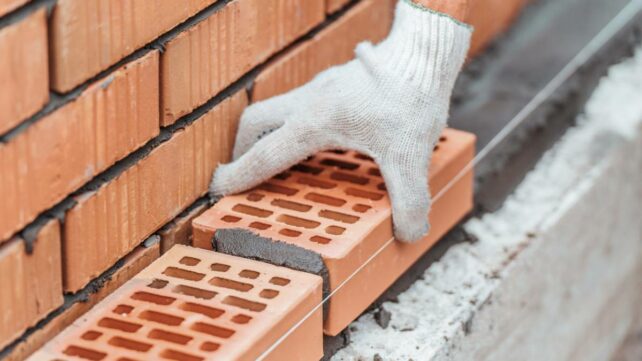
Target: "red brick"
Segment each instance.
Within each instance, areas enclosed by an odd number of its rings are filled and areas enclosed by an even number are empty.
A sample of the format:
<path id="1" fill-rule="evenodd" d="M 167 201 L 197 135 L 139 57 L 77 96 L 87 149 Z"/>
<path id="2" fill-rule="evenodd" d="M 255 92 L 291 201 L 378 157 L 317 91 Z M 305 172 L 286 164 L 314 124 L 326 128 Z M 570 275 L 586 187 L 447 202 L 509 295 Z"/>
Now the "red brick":
<path id="1" fill-rule="evenodd" d="M 49 100 L 48 81 L 47 36 L 45 9 L 40 9 L 19 22 L 0 29 L 0 82 L 2 89 L 0 96 L 0 134 L 4 133 L 38 111 Z M 6 1 L 0 1 L 0 15 L 3 10 L 3 6 L 18 5 L 21 1 Z"/>
<path id="2" fill-rule="evenodd" d="M 412 244 L 394 241 L 392 225 L 392 211 L 383 180 L 373 159 L 351 152 L 323 152 L 262 185 L 245 193 L 224 197 L 210 209 L 194 220 L 194 246 L 212 248 L 212 240 L 216 229 L 237 228 L 247 229 L 265 238 L 287 243 L 317 254 L 323 259 L 328 275 L 327 289 L 332 292 L 324 327 L 326 334 L 336 335 L 361 314 L 400 276 L 466 214 L 473 208 L 473 170 L 466 167 L 474 156 L 475 135 L 447 128 L 435 149 L 430 170 L 430 188 L 434 195 L 444 193 L 435 199 L 429 216 L 432 228 L 429 235 Z M 245 239 L 220 240 L 218 252 L 232 251 L 236 254 L 260 258 L 251 246 L 248 254 L 244 253 L 244 245 L 252 241 Z M 453 180 L 452 187 L 444 188 Z"/>
<path id="3" fill-rule="evenodd" d="M 252 96 L 252 101 L 259 101 L 280 94 L 304 84 L 310 80 L 318 73 L 332 66 L 344 63 L 354 58 L 354 49 L 359 42 L 367 40 L 377 42 L 383 39 L 388 33 L 392 22 L 393 14 L 389 0 L 365 0 L 358 4 L 343 16 L 317 34 L 313 38 L 298 45 L 286 54 L 270 62 L 266 68 L 255 80 Z"/>
<path id="4" fill-rule="evenodd" d="M 60 246 L 60 226 L 58 220 L 50 220 L 40 230 L 35 241 L 33 252 L 29 255 L 25 249 L 24 241 L 18 237 L 0 246 L 0 311 L 0 349 L 7 345 L 51 311 L 60 306 L 63 301 Z"/>
<path id="5" fill-rule="evenodd" d="M 89 294 L 86 300 L 74 304 L 42 327 L 33 333 L 24 341 L 18 344 L 7 356 L 5 361 L 16 361 L 23 360 L 33 353 L 96 305 L 99 302 L 112 293 L 154 261 L 160 256 L 159 247 L 159 243 L 148 248 L 141 246 L 138 247 L 124 258 L 122 267 L 120 268 L 103 283 L 101 288 L 94 293 Z"/>
<path id="6" fill-rule="evenodd" d="M 66 92 L 107 68 L 211 4 L 215 0 L 191 0 L 187 1 L 125 0 L 118 1 L 106 0 L 59 0 L 54 8 L 50 19 L 52 88 L 59 92 Z"/>
<path id="7" fill-rule="evenodd" d="M 0 16 L 2 16 L 14 10 L 28 2 L 30 0 L 0 0 Z"/>
<path id="8" fill-rule="evenodd" d="M 275 53 L 309 30 L 324 19 L 324 0 L 234 0 L 223 8 L 167 43 L 161 59 L 162 99 L 162 125 L 168 125 L 205 102 L 254 67 L 262 63 Z"/>
<path id="9" fill-rule="evenodd" d="M 527 4 L 529 0 L 478 0 L 470 2 L 469 19 L 466 21 L 475 28 L 472 38 L 469 56 L 474 56 L 483 51 L 490 42 L 509 27 L 515 19 L 523 7 Z"/>
<path id="10" fill-rule="evenodd" d="M 326 0 L 326 12 L 329 14 L 337 11 L 350 2 L 350 0 Z"/>
<path id="11" fill-rule="evenodd" d="M 161 238 L 161 252 L 164 253 L 171 249 L 175 244 L 190 245 L 191 243 L 192 230 L 191 227 L 191 222 L 208 208 L 208 204 L 201 204 L 185 214 L 181 214 L 173 220 L 161 230 L 157 233 Z"/>
<path id="12" fill-rule="evenodd" d="M 79 195 L 76 199 L 78 204 L 67 212 L 65 224 L 64 255 L 64 287 L 66 291 L 74 291 L 81 288 L 90 280 L 96 277 L 143 240 L 175 217 L 183 210 L 206 192 L 214 169 L 221 162 L 229 160 L 239 117 L 247 102 L 244 91 L 223 102 L 189 126 L 155 149 L 145 158 L 95 191 Z"/>
<path id="13" fill-rule="evenodd" d="M 104 353 L 105 359 L 186 360 L 256 360 L 266 352 L 266 360 L 319 360 L 323 355 L 322 316 L 320 308 L 314 309 L 321 300 L 321 277 L 250 260 L 183 246 L 176 246 L 98 305 L 84 317 L 66 330 L 36 353 L 30 360 L 66 359 L 81 348 L 93 353 Z M 309 313 L 310 317 L 290 334 L 285 334 Z M 274 350 L 269 350 L 282 336 L 283 340 Z M 172 357 L 168 355 L 188 355 L 181 357 Z M 93 337 L 82 337 L 89 332 Z"/>
<path id="14" fill-rule="evenodd" d="M 0 144 L 0 192 L 3 196 L 3 204 L 0 210 L 0 240 L 5 239 L 30 222 L 41 212 L 51 207 L 99 173 L 159 133 L 158 116 L 158 52 L 152 52 L 144 57 L 129 64 L 87 89 L 75 100 L 35 123 L 6 144 Z"/>

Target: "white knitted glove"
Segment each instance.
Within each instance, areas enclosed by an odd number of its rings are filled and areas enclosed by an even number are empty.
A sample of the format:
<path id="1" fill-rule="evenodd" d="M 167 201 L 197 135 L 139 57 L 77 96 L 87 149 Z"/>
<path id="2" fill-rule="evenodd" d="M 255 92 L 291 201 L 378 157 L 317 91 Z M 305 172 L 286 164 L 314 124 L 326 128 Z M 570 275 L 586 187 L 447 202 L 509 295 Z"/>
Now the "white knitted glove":
<path id="1" fill-rule="evenodd" d="M 366 42 L 356 47 L 356 59 L 344 65 L 327 69 L 309 83 L 290 92 L 255 104 L 247 108 L 242 116 L 234 150 L 234 163 L 218 166 L 209 190 L 217 196 L 243 191 L 257 185 L 319 151 L 333 149 L 352 149 L 371 156 L 379 165 L 391 199 L 395 237 L 403 241 L 416 241 L 429 231 L 427 219 L 431 201 L 428 189 L 428 170 L 433 148 L 446 124 L 452 88 L 469 48 L 471 28 L 444 15 L 435 13 L 411 3 L 407 0 L 400 0 L 396 8 L 396 15 L 392 30 L 387 39 L 376 46 Z"/>

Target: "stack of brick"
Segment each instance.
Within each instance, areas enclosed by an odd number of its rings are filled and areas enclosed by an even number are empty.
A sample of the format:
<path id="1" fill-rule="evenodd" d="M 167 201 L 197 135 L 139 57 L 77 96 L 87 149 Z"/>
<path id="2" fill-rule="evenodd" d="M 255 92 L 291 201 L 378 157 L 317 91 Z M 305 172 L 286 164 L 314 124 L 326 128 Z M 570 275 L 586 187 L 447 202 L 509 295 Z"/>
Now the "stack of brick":
<path id="1" fill-rule="evenodd" d="M 354 45 L 363 40 L 379 41 L 386 35 L 392 20 L 393 0 L 193 0 L 176 3 L 147 0 L 104 1 L 96 0 L 0 0 L 0 196 L 0 286 L 0 308 L 7 311 L 0 318 L 0 357 L 24 358 L 114 289 L 174 244 L 188 242 L 190 221 L 207 207 L 206 192 L 212 171 L 221 162 L 229 160 L 238 120 L 247 104 L 281 93 L 305 82 L 324 69 L 352 58 Z M 515 11 L 506 11 L 500 25 L 479 32 L 485 37 L 474 44 L 484 44 L 502 29 Z M 486 26 L 490 22 L 471 19 L 472 23 Z M 159 234 L 162 247 L 153 243 Z M 514 0 L 506 9 L 523 1 Z"/>

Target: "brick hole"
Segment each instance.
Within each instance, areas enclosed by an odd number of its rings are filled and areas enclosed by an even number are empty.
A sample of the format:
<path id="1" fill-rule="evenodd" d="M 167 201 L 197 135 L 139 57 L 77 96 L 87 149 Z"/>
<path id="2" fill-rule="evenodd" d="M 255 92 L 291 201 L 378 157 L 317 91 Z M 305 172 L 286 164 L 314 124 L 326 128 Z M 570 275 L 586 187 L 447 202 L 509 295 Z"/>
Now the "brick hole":
<path id="1" fill-rule="evenodd" d="M 151 344 L 141 342 L 118 336 L 116 336 L 111 338 L 108 342 L 110 345 L 121 348 L 127 349 L 138 352 L 146 352 L 153 348 Z"/>
<path id="2" fill-rule="evenodd" d="M 227 223 L 235 223 L 241 220 L 241 218 L 236 216 L 226 215 L 222 217 L 221 220 Z"/>
<path id="3" fill-rule="evenodd" d="M 310 238 L 310 241 L 321 244 L 327 244 L 331 242 L 331 239 L 325 237 L 317 236 L 315 235 Z"/>
<path id="4" fill-rule="evenodd" d="M 94 341 L 98 339 L 102 334 L 101 332 L 91 330 L 82 334 L 81 337 L 83 340 Z"/>
<path id="5" fill-rule="evenodd" d="M 295 195 L 298 191 L 297 189 L 292 188 L 279 185 L 277 185 L 270 183 L 264 183 L 260 185 L 259 184 L 258 189 L 259 189 L 270 192 L 280 194 L 291 196 Z"/>
<path id="6" fill-rule="evenodd" d="M 225 278 L 219 277 L 214 277 L 208 282 L 215 286 L 231 289 L 243 292 L 247 292 L 253 288 L 253 285 Z"/>
<path id="7" fill-rule="evenodd" d="M 253 193 L 249 193 L 246 198 L 247 200 L 253 202 L 257 202 L 263 199 L 264 197 L 264 195 L 259 193 L 251 192 Z"/>
<path id="8" fill-rule="evenodd" d="M 210 268 L 212 271 L 221 272 L 226 272 L 229 270 L 230 266 L 225 264 L 217 263 L 215 263 L 211 265 Z"/>
<path id="9" fill-rule="evenodd" d="M 278 233 L 287 237 L 297 237 L 301 235 L 301 232 L 295 230 L 287 229 L 281 229 Z"/>
<path id="10" fill-rule="evenodd" d="M 180 305 L 180 309 L 191 313 L 195 313 L 203 315 L 212 319 L 216 319 L 225 313 L 225 311 L 221 309 L 216 308 L 195 303 L 187 302 Z"/>
<path id="11" fill-rule="evenodd" d="M 277 277 L 273 277 L 268 281 L 272 284 L 274 284 L 280 286 L 285 286 L 289 284 L 290 282 L 290 280 L 285 278 Z"/>
<path id="12" fill-rule="evenodd" d="M 371 209 L 371 207 L 367 205 L 361 204 L 354 204 L 352 208 L 353 210 L 360 213 L 364 213 Z"/>
<path id="13" fill-rule="evenodd" d="M 260 297 L 268 299 L 272 299 L 279 295 L 279 291 L 274 290 L 270 289 L 263 289 L 259 294 Z"/>
<path id="14" fill-rule="evenodd" d="M 252 301 L 242 298 L 234 296 L 227 296 L 223 301 L 223 303 L 229 305 L 256 312 L 260 312 L 264 310 L 268 305 L 261 303 Z"/>
<path id="15" fill-rule="evenodd" d="M 152 288 L 157 289 L 163 289 L 168 283 L 168 281 L 159 279 L 155 279 L 146 286 Z"/>
<path id="16" fill-rule="evenodd" d="M 337 226 L 329 226 L 324 230 L 329 234 L 336 235 L 340 235 L 344 233 L 345 229 L 345 228 Z"/>
<path id="17" fill-rule="evenodd" d="M 252 318 L 252 317 L 242 314 L 238 314 L 234 316 L 231 318 L 232 322 L 239 324 L 246 324 L 253 319 Z"/>
<path id="18" fill-rule="evenodd" d="M 222 338 L 229 338 L 236 332 L 233 330 L 218 326 L 202 322 L 197 322 L 191 326 L 191 329 L 198 332 L 203 333 Z"/>
<path id="19" fill-rule="evenodd" d="M 84 359 L 94 361 L 99 361 L 104 359 L 108 354 L 101 352 L 81 347 L 72 345 L 70 345 L 62 352 L 66 355 L 74 357 L 78 357 Z"/>
<path id="20" fill-rule="evenodd" d="M 288 215 L 283 214 L 277 217 L 277 221 L 284 223 L 291 226 L 300 227 L 310 229 L 317 228 L 320 224 L 320 222 L 304 219 Z"/>
<path id="21" fill-rule="evenodd" d="M 132 306 L 121 304 L 120 304 L 113 309 L 113 313 L 120 315 L 125 315 L 129 314 L 133 311 L 134 307 Z"/>
<path id="22" fill-rule="evenodd" d="M 268 217 L 274 213 L 271 211 L 258 208 L 242 204 L 237 204 L 231 209 L 237 212 L 262 218 L 264 218 Z"/>
<path id="23" fill-rule="evenodd" d="M 185 345 L 190 342 L 193 338 L 189 336 L 184 335 L 159 329 L 152 329 L 148 334 L 148 338 L 154 339 L 161 340 L 176 344 Z"/>
<path id="24" fill-rule="evenodd" d="M 442 142 L 443 142 L 447 141 L 447 137 L 445 136 L 440 136 L 439 141 Z"/>
<path id="25" fill-rule="evenodd" d="M 280 180 L 287 180 L 291 175 L 291 173 L 287 172 L 283 172 L 274 176 L 273 178 Z"/>
<path id="26" fill-rule="evenodd" d="M 286 209 L 292 210 L 300 212 L 305 212 L 309 211 L 312 207 L 312 206 L 296 202 L 280 199 L 274 199 L 271 203 L 271 205 Z"/>
<path id="27" fill-rule="evenodd" d="M 336 150 L 329 150 L 328 152 L 336 154 L 341 154 L 339 155 L 345 154 L 348 152 L 344 150 L 334 149 Z"/>
<path id="28" fill-rule="evenodd" d="M 135 360 L 127 357 L 121 357 L 116 360 L 118 361 L 137 361 L 139 360 Z"/>
<path id="29" fill-rule="evenodd" d="M 178 263 L 189 266 L 194 266 L 198 265 L 201 261 L 202 260 L 192 257 L 186 256 L 180 259 Z"/>
<path id="30" fill-rule="evenodd" d="M 252 270 L 245 269 L 239 272 L 239 276 L 250 279 L 255 279 L 259 277 L 260 273 Z"/>
<path id="31" fill-rule="evenodd" d="M 211 352 L 218 350 L 220 348 L 220 344 L 219 344 L 212 342 L 206 341 L 201 344 L 200 348 L 202 351 Z"/>
<path id="32" fill-rule="evenodd" d="M 318 175 L 323 172 L 323 168 L 315 167 L 302 164 L 298 164 L 290 168 L 294 171 L 300 172 L 301 173 L 305 173 L 309 174 Z"/>
<path id="33" fill-rule="evenodd" d="M 347 188 L 345 191 L 346 194 L 353 196 L 377 201 L 382 199 L 384 195 L 379 193 L 367 191 L 355 188 Z"/>
<path id="34" fill-rule="evenodd" d="M 350 215 L 344 213 L 327 210 L 322 210 L 320 211 L 319 212 L 319 216 L 324 218 L 333 220 L 345 223 L 352 224 L 356 223 L 360 218 L 356 216 Z"/>
<path id="35" fill-rule="evenodd" d="M 183 318 L 151 310 L 143 311 L 139 316 L 139 318 L 149 321 L 167 325 L 172 326 L 177 326 L 181 324 L 184 320 Z"/>
<path id="36" fill-rule="evenodd" d="M 381 182 L 383 183 L 379 183 L 377 186 L 378 189 L 384 191 L 386 191 L 386 187 L 385 183 Z"/>
<path id="37" fill-rule="evenodd" d="M 338 167 L 337 168 L 348 170 L 355 170 L 359 168 L 359 164 L 335 159 L 328 158 L 324 158 L 320 163 L 328 166 Z"/>
<path id="38" fill-rule="evenodd" d="M 346 202 L 345 200 L 338 198 L 332 197 L 325 195 L 317 193 L 312 192 L 305 195 L 304 198 L 311 201 L 318 203 L 334 206 L 339 207 L 339 206 L 343 206 Z"/>
<path id="39" fill-rule="evenodd" d="M 321 180 L 308 177 L 301 177 L 297 179 L 297 182 L 301 184 L 306 185 L 317 188 L 326 189 L 330 189 L 334 188 L 338 185 L 337 184 Z"/>
<path id="40" fill-rule="evenodd" d="M 132 299 L 160 305 L 169 305 L 175 301 L 175 298 L 168 297 L 146 292 L 139 291 L 135 293 L 131 296 Z"/>
<path id="41" fill-rule="evenodd" d="M 173 288 L 173 292 L 189 296 L 196 298 L 208 300 L 214 298 L 217 293 L 215 292 L 198 288 L 184 285 L 179 285 Z"/>
<path id="42" fill-rule="evenodd" d="M 99 327 L 118 330 L 129 333 L 134 333 L 138 331 L 142 326 L 142 325 L 106 317 L 101 319 L 98 323 Z"/>
<path id="43" fill-rule="evenodd" d="M 255 222 L 257 221 L 253 222 L 248 226 L 251 228 L 253 228 L 261 230 L 265 230 L 270 228 L 272 226 L 269 224 L 264 223 L 260 222 Z"/>
<path id="44" fill-rule="evenodd" d="M 377 168 L 369 168 L 368 170 L 368 174 L 374 176 L 378 177 L 382 177 L 382 175 L 379 169 Z"/>
<path id="45" fill-rule="evenodd" d="M 371 157 L 360 153 L 356 153 L 354 157 L 358 159 L 363 160 L 374 162 L 374 159 Z"/>
<path id="46" fill-rule="evenodd" d="M 342 172 L 334 172 L 330 174 L 331 179 L 339 181 L 344 181 L 360 185 L 364 185 L 368 184 L 369 180 L 368 178 Z"/>
<path id="47" fill-rule="evenodd" d="M 435 152 L 439 150 L 439 145 L 438 144 L 434 146 L 433 151 Z"/>
<path id="48" fill-rule="evenodd" d="M 164 275 L 175 278 L 178 278 L 191 281 L 198 281 L 202 280 L 205 276 L 205 274 L 200 273 L 187 270 L 181 268 L 173 267 L 167 267 L 163 272 Z"/>
<path id="49" fill-rule="evenodd" d="M 204 358 L 197 356 L 178 351 L 170 349 L 166 349 L 161 352 L 160 355 L 161 358 L 177 361 L 202 361 L 205 359 Z"/>

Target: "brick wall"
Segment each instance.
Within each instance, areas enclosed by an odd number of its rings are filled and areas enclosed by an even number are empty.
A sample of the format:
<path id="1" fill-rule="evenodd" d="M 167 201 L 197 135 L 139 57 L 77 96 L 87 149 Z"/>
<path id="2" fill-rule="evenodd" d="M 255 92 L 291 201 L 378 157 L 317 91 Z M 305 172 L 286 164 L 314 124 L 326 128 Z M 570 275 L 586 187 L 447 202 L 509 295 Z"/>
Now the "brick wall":
<path id="1" fill-rule="evenodd" d="M 89 308 L 78 302 L 89 298 L 93 304 L 136 273 L 128 270 L 142 268 L 174 244 L 188 242 L 186 224 L 207 207 L 206 193 L 212 171 L 221 162 L 228 162 L 240 114 L 249 103 L 282 93 L 310 80 L 317 72 L 352 59 L 354 45 L 363 40 L 379 41 L 386 35 L 392 20 L 393 0 L 193 0 L 176 2 L 168 0 L 0 0 L 0 233 L 0 309 L 12 311 L 0 314 L 0 358 L 22 359 Z M 470 21 L 482 29 L 476 37 L 476 52 L 508 22 L 489 22 L 482 12 Z M 501 15 L 508 20 L 518 9 L 507 5 Z M 148 243 L 159 234 L 163 247 Z"/>

